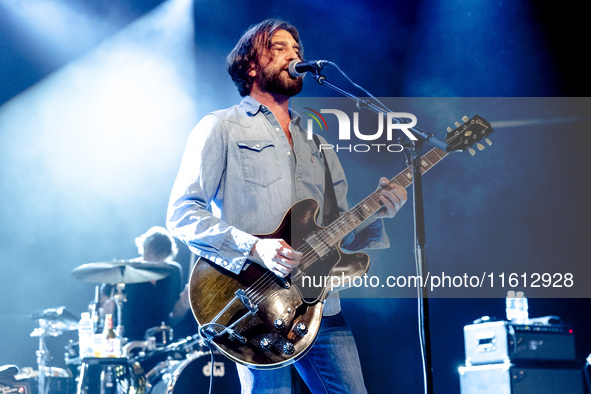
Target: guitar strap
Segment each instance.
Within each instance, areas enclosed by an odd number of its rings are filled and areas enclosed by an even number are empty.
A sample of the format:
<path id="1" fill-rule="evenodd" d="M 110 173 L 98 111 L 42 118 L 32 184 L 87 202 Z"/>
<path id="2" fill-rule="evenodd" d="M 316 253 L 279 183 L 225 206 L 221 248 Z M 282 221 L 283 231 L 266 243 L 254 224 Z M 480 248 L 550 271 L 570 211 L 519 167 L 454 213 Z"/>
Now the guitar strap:
<path id="1" fill-rule="evenodd" d="M 335 220 L 340 216 L 339 213 L 337 201 L 333 183 L 329 167 L 326 159 L 324 160 L 325 166 L 325 195 L 324 199 L 323 212 L 324 226 L 326 226 Z M 317 135 L 314 133 L 313 137 L 316 144 L 320 151 L 320 141 Z"/>

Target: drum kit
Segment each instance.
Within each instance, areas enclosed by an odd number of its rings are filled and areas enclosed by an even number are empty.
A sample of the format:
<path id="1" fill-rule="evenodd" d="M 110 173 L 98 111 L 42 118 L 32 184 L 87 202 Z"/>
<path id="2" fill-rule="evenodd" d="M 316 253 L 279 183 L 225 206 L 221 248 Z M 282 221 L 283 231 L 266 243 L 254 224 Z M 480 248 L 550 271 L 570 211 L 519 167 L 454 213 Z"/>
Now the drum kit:
<path id="1" fill-rule="evenodd" d="M 215 351 L 210 351 L 199 334 L 175 341 L 172 328 L 164 323 L 160 326 L 147 329 L 144 341 L 128 341 L 121 336 L 125 328 L 118 324 L 116 331 L 122 345 L 119 355 L 105 357 L 96 352 L 94 357 L 82 356 L 77 342 L 72 341 L 66 346 L 65 362 L 69 370 L 49 366 L 50 357 L 45 341 L 48 336 L 55 336 L 78 329 L 78 318 L 63 307 L 42 310 L 31 316 L 39 325 L 30 336 L 39 338 L 39 348 L 37 352 L 38 374 L 28 376 L 33 384 L 28 391 L 23 384 L 23 393 L 54 394 L 186 394 L 207 392 L 212 378 L 214 392 L 227 393 L 239 391 L 239 381 L 234 363 Z M 163 279 L 171 273 L 168 264 L 133 260 L 114 261 L 83 264 L 72 271 L 73 278 L 98 285 L 95 300 L 89 308 L 95 316 L 98 312 L 98 289 L 101 284 L 110 284 L 118 290 L 113 296 L 119 323 L 121 319 L 125 298 L 122 290 L 125 285 Z"/>

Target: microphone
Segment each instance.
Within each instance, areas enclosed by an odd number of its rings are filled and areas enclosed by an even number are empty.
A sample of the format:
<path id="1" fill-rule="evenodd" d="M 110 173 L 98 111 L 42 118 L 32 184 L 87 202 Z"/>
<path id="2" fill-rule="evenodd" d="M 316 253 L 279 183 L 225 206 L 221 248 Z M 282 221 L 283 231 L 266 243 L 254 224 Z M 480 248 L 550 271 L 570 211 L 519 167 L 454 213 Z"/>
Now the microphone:
<path id="1" fill-rule="evenodd" d="M 330 62 L 326 60 L 309 61 L 303 62 L 297 60 L 293 60 L 288 66 L 288 70 L 290 75 L 295 78 L 302 76 L 305 72 L 310 71 L 314 73 L 319 72 L 321 69 L 330 64 Z"/>

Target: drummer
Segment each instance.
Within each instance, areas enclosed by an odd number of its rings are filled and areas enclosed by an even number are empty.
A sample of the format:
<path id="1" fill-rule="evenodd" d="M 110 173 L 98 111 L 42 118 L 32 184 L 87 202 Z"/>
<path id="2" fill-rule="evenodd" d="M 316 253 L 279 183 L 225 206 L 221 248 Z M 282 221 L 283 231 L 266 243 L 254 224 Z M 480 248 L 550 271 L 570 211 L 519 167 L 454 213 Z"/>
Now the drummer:
<path id="1" fill-rule="evenodd" d="M 122 311 L 122 317 L 124 329 L 123 336 L 131 341 L 145 339 L 145 334 L 148 329 L 159 326 L 163 323 L 169 324 L 172 312 L 182 289 L 182 268 L 177 262 L 173 261 L 177 254 L 178 250 L 174 240 L 165 228 L 158 226 L 154 226 L 134 240 L 140 257 L 129 261 L 157 263 L 167 264 L 172 268 L 169 275 L 160 280 L 140 283 L 126 284 L 123 292 L 127 296 Z M 115 319 L 117 315 L 113 297 L 115 289 L 110 284 L 102 284 L 101 289 L 101 295 L 100 306 L 103 314 L 112 313 Z"/>

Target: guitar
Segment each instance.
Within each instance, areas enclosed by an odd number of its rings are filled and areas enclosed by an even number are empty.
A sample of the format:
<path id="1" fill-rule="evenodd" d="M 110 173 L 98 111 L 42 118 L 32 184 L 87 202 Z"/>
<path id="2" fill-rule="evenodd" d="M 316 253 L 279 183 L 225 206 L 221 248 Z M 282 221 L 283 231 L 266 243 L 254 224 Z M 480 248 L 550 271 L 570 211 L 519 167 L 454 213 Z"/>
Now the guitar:
<path id="1" fill-rule="evenodd" d="M 285 279 L 280 278 L 262 266 L 253 263 L 236 275 L 203 258 L 198 259 L 192 271 L 189 286 L 189 295 L 192 311 L 200 327 L 200 334 L 225 355 L 234 361 L 253 368 L 268 369 L 285 366 L 301 358 L 315 341 L 322 317 L 323 301 L 329 293 L 330 278 L 334 276 L 352 278 L 363 275 L 369 270 L 369 256 L 364 252 L 345 253 L 339 248 L 342 239 L 372 215 L 383 207 L 378 189 L 326 227 L 318 226 L 315 221 L 318 213 L 318 203 L 312 199 L 301 200 L 290 208 L 275 231 L 258 237 L 265 238 L 281 238 L 304 255 L 299 266 Z M 481 151 L 484 147 L 479 141 L 490 143 L 487 137 L 494 131 L 486 120 L 477 115 L 472 118 L 462 117 L 463 124 L 456 123 L 456 129 L 449 128 L 445 142 L 455 151 L 469 150 L 473 154 L 472 146 L 476 145 Z M 438 148 L 433 148 L 421 157 L 421 174 L 426 172 L 449 154 Z M 412 184 L 412 169 L 408 167 L 390 180 L 390 185 L 395 183 L 405 188 Z"/>

